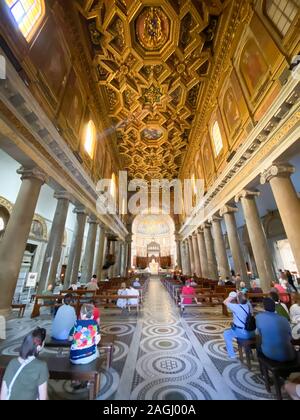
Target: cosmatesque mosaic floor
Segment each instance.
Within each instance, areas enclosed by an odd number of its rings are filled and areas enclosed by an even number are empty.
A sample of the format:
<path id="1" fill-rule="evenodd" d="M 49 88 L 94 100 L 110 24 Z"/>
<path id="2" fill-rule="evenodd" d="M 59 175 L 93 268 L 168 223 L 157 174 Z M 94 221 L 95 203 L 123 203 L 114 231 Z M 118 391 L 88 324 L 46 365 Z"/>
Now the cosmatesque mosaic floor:
<path id="1" fill-rule="evenodd" d="M 120 313 L 117 309 L 102 311 L 101 322 L 102 333 L 116 334 L 115 348 L 112 367 L 107 371 L 103 357 L 103 368 L 101 372 L 101 392 L 98 398 L 102 400 L 243 400 L 274 399 L 272 395 L 267 393 L 260 375 L 257 362 L 253 362 L 251 371 L 239 361 L 232 361 L 227 358 L 222 332 L 230 326 L 230 319 L 222 317 L 220 308 L 188 308 L 182 316 L 165 288 L 158 278 L 153 277 L 150 281 L 142 309 L 138 316 L 133 312 L 129 315 Z M 12 319 L 8 321 L 8 339 L 0 344 L 0 353 L 5 354 L 17 354 L 22 337 L 38 325 L 47 329 L 49 334 L 51 330 L 50 316 L 45 313 L 35 320 L 30 320 L 30 310 L 23 319 Z M 86 390 L 73 391 L 69 381 L 49 381 L 49 399 L 84 399 L 88 396 Z M 56 353 L 56 349 L 43 351 Z"/>

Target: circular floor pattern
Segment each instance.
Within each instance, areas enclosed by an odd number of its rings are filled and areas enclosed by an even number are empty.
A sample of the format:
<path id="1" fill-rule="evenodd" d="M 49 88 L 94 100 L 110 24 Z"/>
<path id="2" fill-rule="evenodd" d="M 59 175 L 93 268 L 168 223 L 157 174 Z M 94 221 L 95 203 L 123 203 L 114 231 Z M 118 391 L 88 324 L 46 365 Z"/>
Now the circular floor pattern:
<path id="1" fill-rule="evenodd" d="M 189 382 L 175 383 L 170 380 L 162 380 L 152 380 L 144 381 L 135 388 L 131 395 L 130 400 L 136 400 L 169 401 L 174 400 L 181 401 L 190 400 L 188 401 L 197 400 L 205 400 L 218 399 L 217 393 L 211 387 L 204 383 L 203 384 L 198 381 L 197 386 Z"/>
<path id="2" fill-rule="evenodd" d="M 221 335 L 228 326 L 215 322 L 217 323 L 201 323 L 197 322 L 190 325 L 191 329 L 196 333 L 200 333 L 210 335 Z"/>
<path id="3" fill-rule="evenodd" d="M 122 325 L 119 324 L 121 323 L 106 323 L 105 325 L 101 326 L 101 333 L 107 334 L 111 335 L 110 334 L 118 336 L 123 336 L 128 335 L 133 333 L 135 329 L 135 325 L 122 323 Z"/>
<path id="4" fill-rule="evenodd" d="M 225 368 L 223 372 L 223 376 L 227 384 L 231 389 L 247 398 L 258 399 L 273 399 L 271 394 L 267 393 L 265 388 L 264 383 L 259 373 L 250 371 L 242 365 L 230 364 Z"/>
<path id="5" fill-rule="evenodd" d="M 104 369 L 106 370 L 101 370 L 100 389 L 101 391 L 99 397 L 96 399 L 101 400 L 108 400 L 117 390 L 119 386 L 119 384 L 120 378 L 118 373 L 112 368 L 108 369 L 110 370 Z"/>
<path id="6" fill-rule="evenodd" d="M 180 338 L 176 337 L 169 338 L 161 337 L 147 337 L 140 342 L 140 346 L 143 351 L 147 353 L 155 351 L 173 351 L 176 353 L 187 353 L 192 349 L 191 343 L 187 340 L 181 337 Z"/>
<path id="7" fill-rule="evenodd" d="M 160 325 L 145 327 L 143 330 L 143 334 L 149 337 L 153 337 L 157 336 L 162 337 L 178 337 L 184 335 L 185 332 L 183 328 L 178 326 L 170 326 L 166 324 L 162 324 Z"/>
<path id="8" fill-rule="evenodd" d="M 128 355 L 129 349 L 129 348 L 127 344 L 120 341 L 115 341 L 114 344 L 113 363 L 119 360 Z"/>
<path id="9" fill-rule="evenodd" d="M 136 369 L 139 375 L 145 379 L 157 377 L 164 378 L 173 378 L 176 382 L 188 379 L 189 378 L 197 378 L 202 374 L 203 368 L 198 359 L 189 354 L 177 355 L 172 352 L 166 352 L 156 351 L 143 355 L 137 362 Z"/>
<path id="10" fill-rule="evenodd" d="M 225 344 L 224 339 L 216 339 L 206 342 L 203 346 L 204 351 L 211 357 L 214 357 L 222 360 L 229 361 L 231 360 L 228 357 L 228 356 Z M 236 347 L 235 343 L 233 347 Z"/>

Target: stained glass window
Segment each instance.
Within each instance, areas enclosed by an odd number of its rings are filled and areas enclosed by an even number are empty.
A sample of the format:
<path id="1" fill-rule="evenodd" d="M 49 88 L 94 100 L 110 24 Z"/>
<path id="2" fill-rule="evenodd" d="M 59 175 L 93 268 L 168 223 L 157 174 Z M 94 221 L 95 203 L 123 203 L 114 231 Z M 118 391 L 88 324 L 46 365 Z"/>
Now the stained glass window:
<path id="1" fill-rule="evenodd" d="M 216 156 L 219 156 L 223 148 L 223 141 L 219 125 L 217 121 L 216 121 L 213 126 L 212 131 L 213 142 Z"/>
<path id="2" fill-rule="evenodd" d="M 92 120 L 90 120 L 87 126 L 85 138 L 84 147 L 85 150 L 91 159 L 93 158 L 94 154 L 95 145 L 96 139 L 96 129 L 95 125 Z"/>
<path id="3" fill-rule="evenodd" d="M 42 0 L 5 0 L 7 5 L 8 5 L 13 16 L 21 32 L 26 39 L 29 40 L 35 30 L 43 17 L 45 12 L 44 1 Z"/>
<path id="4" fill-rule="evenodd" d="M 265 3 L 265 10 L 267 15 L 283 37 L 286 35 L 292 24 L 292 23 L 300 9 L 300 0 L 267 0 Z"/>

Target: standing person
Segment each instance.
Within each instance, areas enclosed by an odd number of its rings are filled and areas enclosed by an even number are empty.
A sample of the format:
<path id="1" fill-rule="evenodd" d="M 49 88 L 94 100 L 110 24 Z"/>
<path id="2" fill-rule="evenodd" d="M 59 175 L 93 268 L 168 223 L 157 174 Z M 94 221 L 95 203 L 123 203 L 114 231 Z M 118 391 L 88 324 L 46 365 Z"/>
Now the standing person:
<path id="1" fill-rule="evenodd" d="M 99 326 L 93 318 L 93 312 L 94 308 L 93 305 L 87 304 L 83 304 L 80 314 L 80 319 L 76 321 L 74 326 L 70 333 L 70 339 L 72 342 L 70 353 L 70 360 L 72 364 L 87 364 L 95 360 L 99 355 L 98 351 L 97 346 L 101 338 Z"/>
<path id="2" fill-rule="evenodd" d="M 281 269 L 279 269 L 279 279 L 280 285 L 283 281 L 287 280 L 287 276 L 285 272 L 286 271 L 284 271 Z"/>
<path id="3" fill-rule="evenodd" d="M 290 325 L 286 318 L 277 314 L 275 311 L 275 303 L 273 299 L 269 298 L 264 298 L 263 303 L 265 312 L 259 313 L 256 317 L 257 330 L 261 338 L 261 351 L 269 359 L 280 362 L 294 361 L 296 354 L 295 349 L 291 343 L 292 337 Z"/>
<path id="4" fill-rule="evenodd" d="M 73 301 L 73 296 L 70 294 L 65 295 L 63 300 L 63 304 L 58 310 L 54 318 L 52 325 L 52 332 L 51 336 L 56 340 L 60 340 L 65 341 L 69 339 L 69 333 L 71 329 L 75 323 L 77 318 L 75 310 L 71 305 Z"/>
<path id="5" fill-rule="evenodd" d="M 234 360 L 236 357 L 233 345 L 233 339 L 239 338 L 242 339 L 252 339 L 255 335 L 255 330 L 251 331 L 246 330 L 246 325 L 248 316 L 252 314 L 253 310 L 245 295 L 241 292 L 231 292 L 228 297 L 224 302 L 227 307 L 233 314 L 233 323 L 230 329 L 224 331 L 224 337 L 229 358 Z"/>
<path id="6" fill-rule="evenodd" d="M 298 291 L 294 284 L 294 280 L 292 275 L 290 271 L 288 270 L 285 271 L 288 283 L 292 289 L 294 289 L 295 292 L 298 293 Z"/>
<path id="7" fill-rule="evenodd" d="M 46 335 L 46 330 L 42 328 L 37 328 L 33 331 L 25 336 L 20 351 L 19 357 L 10 361 L 4 375 L 1 392 L 1 400 L 47 400 L 47 382 L 49 378 L 47 363 L 36 358 L 43 347 Z"/>
<path id="8" fill-rule="evenodd" d="M 279 295 L 281 302 L 285 303 L 289 303 L 290 299 L 288 295 L 287 294 L 287 290 L 281 284 L 274 282 L 272 282 L 271 285 L 272 286 L 271 291 L 277 292 Z M 287 280 L 284 280 L 284 282 L 287 282 Z"/>
<path id="9" fill-rule="evenodd" d="M 190 280 L 187 280 L 184 287 L 183 286 L 181 294 L 185 296 L 182 303 L 185 304 L 191 304 L 193 303 L 193 299 L 196 293 L 195 289 L 192 286 L 191 288 L 191 284 Z M 190 298 L 187 296 L 191 296 Z"/>
<path id="10" fill-rule="evenodd" d="M 298 294 L 293 294 L 292 299 L 292 303 L 293 303 L 290 309 L 290 315 L 292 331 L 292 335 L 293 339 L 298 340 L 300 339 L 300 295 Z"/>

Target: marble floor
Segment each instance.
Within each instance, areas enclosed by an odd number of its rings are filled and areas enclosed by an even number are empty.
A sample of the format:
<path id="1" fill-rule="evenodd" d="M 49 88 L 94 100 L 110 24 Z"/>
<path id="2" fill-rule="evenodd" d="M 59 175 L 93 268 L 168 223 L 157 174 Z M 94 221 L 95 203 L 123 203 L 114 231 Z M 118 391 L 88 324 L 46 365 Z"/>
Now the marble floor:
<path id="1" fill-rule="evenodd" d="M 101 315 L 102 332 L 117 335 L 112 368 L 106 370 L 104 362 L 101 374 L 101 387 L 100 400 L 241 400 L 274 399 L 272 395 L 266 392 L 263 382 L 260 376 L 257 363 L 253 363 L 252 371 L 238 361 L 232 361 L 227 358 L 222 333 L 230 324 L 230 320 L 221 315 L 220 307 L 212 308 L 190 308 L 181 317 L 177 307 L 158 278 L 154 277 L 150 280 L 143 307 L 140 314 L 121 315 L 116 309 Z M 50 331 L 51 323 L 49 315 L 44 315 L 32 321 L 28 315 L 22 319 L 12 319 L 8 321 L 8 336 L 6 341 L 0 345 L 0 352 L 4 354 L 16 354 L 22 337 L 37 325 L 45 327 Z M 49 381 L 49 394 L 51 399 L 81 399 L 87 396 L 85 389 L 73 392 L 68 381 Z"/>

